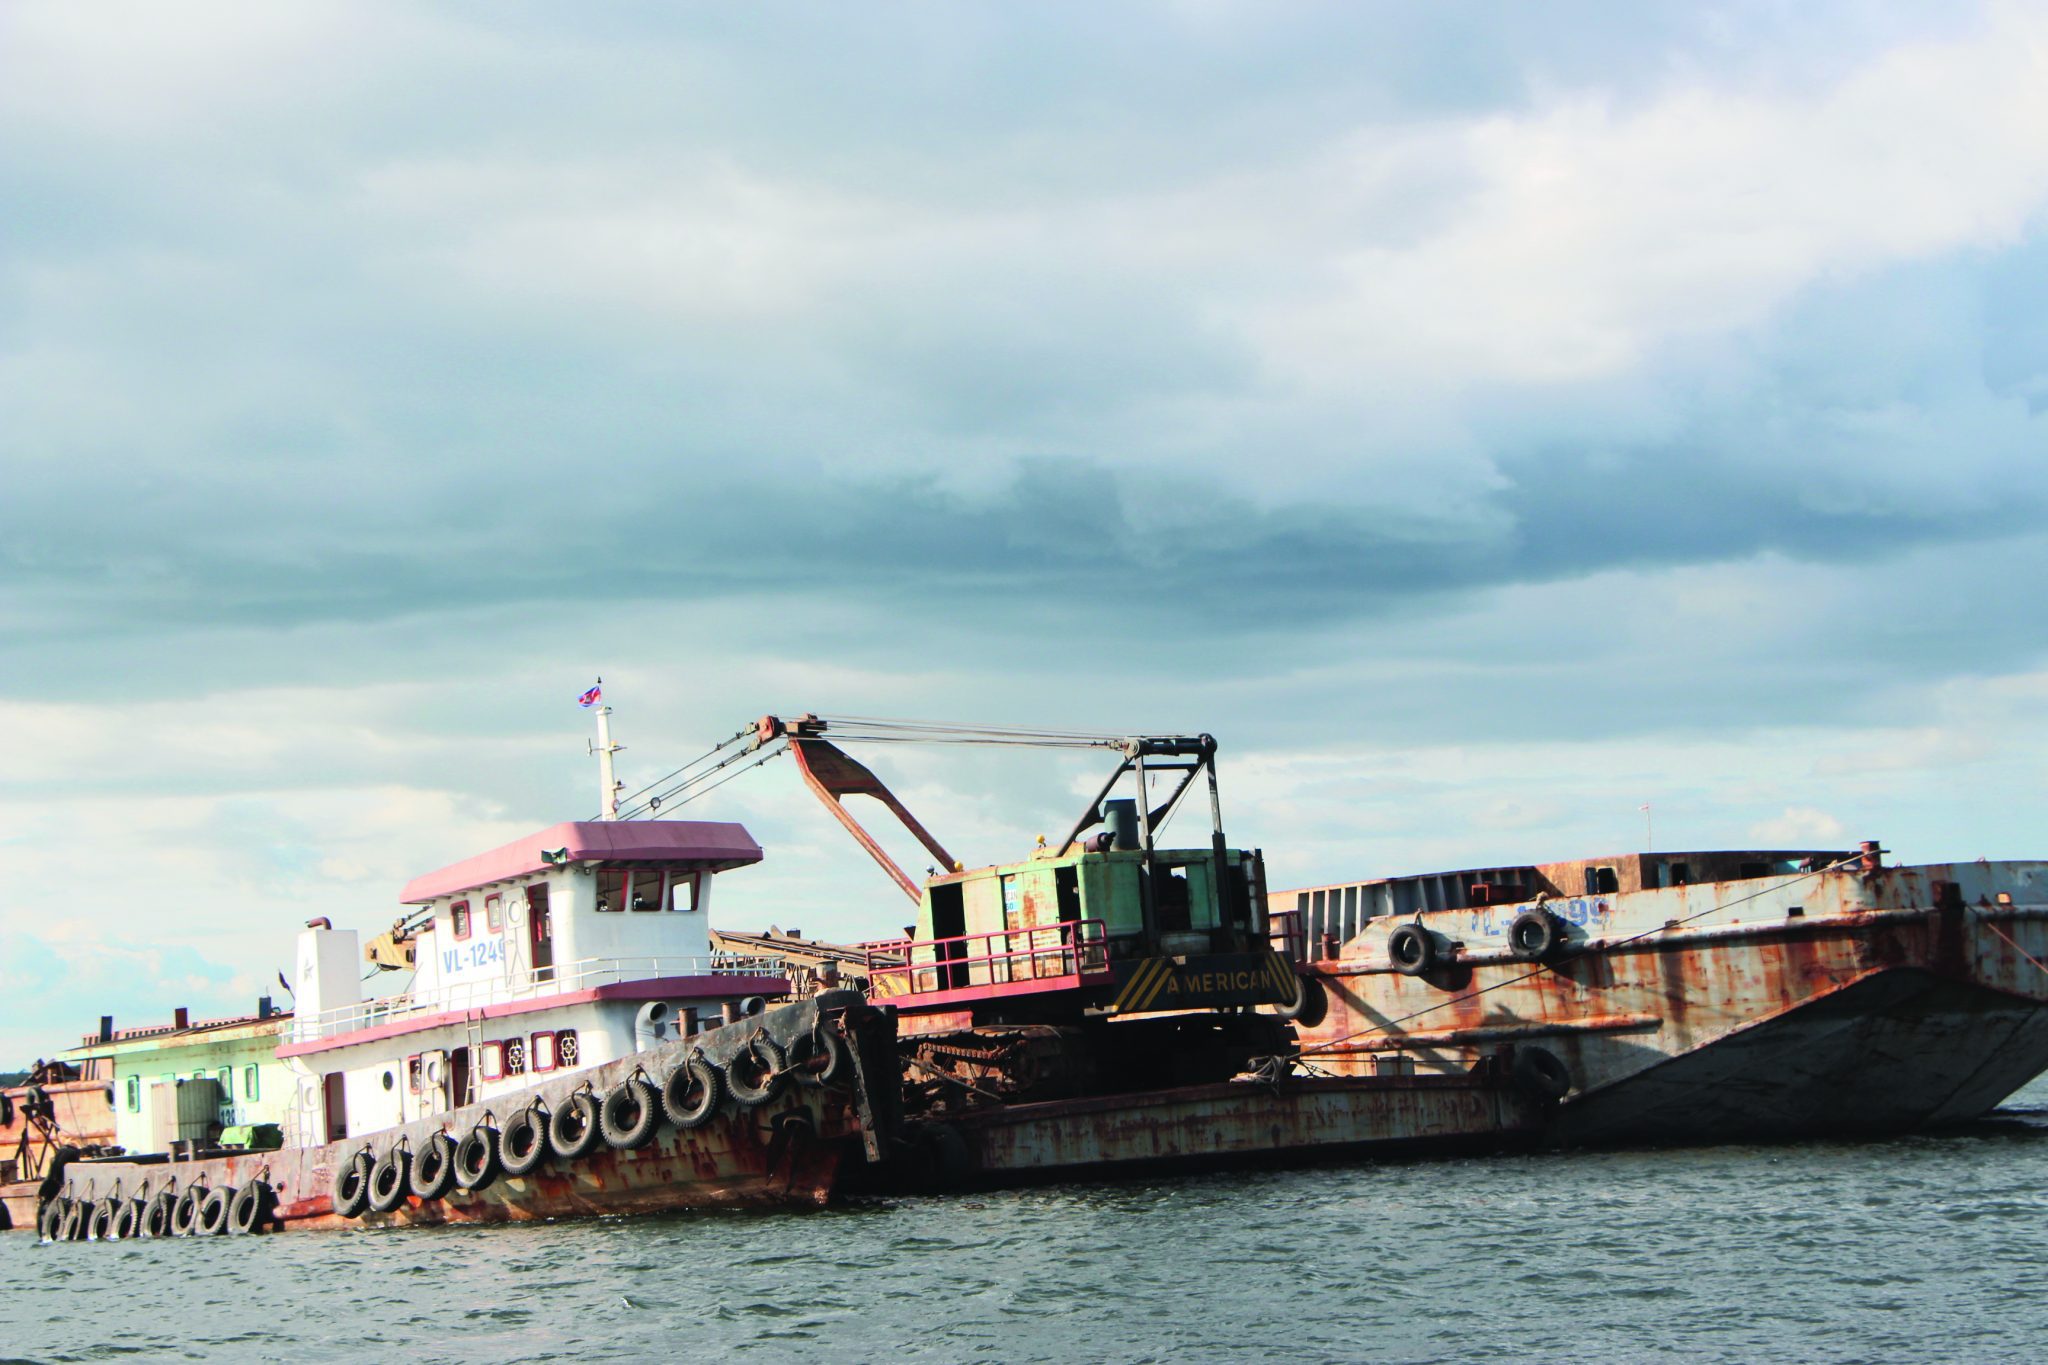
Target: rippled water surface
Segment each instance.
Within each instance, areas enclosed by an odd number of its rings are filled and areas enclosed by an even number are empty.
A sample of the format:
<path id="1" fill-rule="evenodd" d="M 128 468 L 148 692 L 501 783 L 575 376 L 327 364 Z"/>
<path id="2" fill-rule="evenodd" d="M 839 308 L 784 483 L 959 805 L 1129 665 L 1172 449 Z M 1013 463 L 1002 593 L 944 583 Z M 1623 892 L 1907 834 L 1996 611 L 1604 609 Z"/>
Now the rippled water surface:
<path id="1" fill-rule="evenodd" d="M 1642 1360 L 2030 1360 L 2048 1355 L 2048 1083 L 2035 1083 L 1993 1121 L 1958 1134 L 1875 1143 L 1554 1154 L 1101 1183 L 953 1198 L 873 1201 L 807 1214 L 683 1216 L 516 1227 L 311 1234 L 255 1239 L 40 1246 L 28 1235 L 0 1236 L 0 1357 L 66 1361 L 182 1355 L 221 1359 L 516 1361 L 563 1357 L 960 1360 Z"/>

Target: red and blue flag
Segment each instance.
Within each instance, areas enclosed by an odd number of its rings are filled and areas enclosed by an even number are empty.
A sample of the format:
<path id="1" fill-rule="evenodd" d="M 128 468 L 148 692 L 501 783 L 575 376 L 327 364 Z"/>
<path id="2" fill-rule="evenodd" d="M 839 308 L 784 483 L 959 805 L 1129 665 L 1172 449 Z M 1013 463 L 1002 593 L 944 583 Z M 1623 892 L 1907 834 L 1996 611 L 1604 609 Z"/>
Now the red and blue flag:
<path id="1" fill-rule="evenodd" d="M 578 699 L 580 705 L 586 708 L 596 705 L 601 699 L 601 683 L 585 691 Z"/>

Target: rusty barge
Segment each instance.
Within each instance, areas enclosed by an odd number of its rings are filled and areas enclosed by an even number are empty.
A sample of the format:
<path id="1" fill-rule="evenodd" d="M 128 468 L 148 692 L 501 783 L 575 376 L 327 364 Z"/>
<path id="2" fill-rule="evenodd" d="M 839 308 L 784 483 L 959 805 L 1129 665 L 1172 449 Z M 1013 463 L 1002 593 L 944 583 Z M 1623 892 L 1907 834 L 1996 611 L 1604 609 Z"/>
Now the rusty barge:
<path id="1" fill-rule="evenodd" d="M 1680 1143 L 1902 1133 L 1976 1119 L 2048 1067 L 2048 863 L 2021 861 L 1889 866 L 1875 842 L 1856 849 L 1658 853 L 1369 880 L 1278 891 L 1268 899 L 1274 921 L 1293 942 L 1318 999 L 1299 1024 L 1301 1061 L 1337 1074 L 1369 1074 L 1396 1057 L 1421 1071 L 1463 1075 L 1487 1066 L 1513 1071 L 1557 1101 L 1550 1136 L 1572 1143 Z"/>

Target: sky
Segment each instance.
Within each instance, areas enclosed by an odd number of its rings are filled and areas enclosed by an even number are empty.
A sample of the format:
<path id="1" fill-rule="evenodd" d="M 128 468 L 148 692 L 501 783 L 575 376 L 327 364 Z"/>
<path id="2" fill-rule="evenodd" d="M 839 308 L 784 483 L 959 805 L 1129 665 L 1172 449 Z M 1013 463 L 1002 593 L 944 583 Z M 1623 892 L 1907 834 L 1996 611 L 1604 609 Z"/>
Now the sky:
<path id="1" fill-rule="evenodd" d="M 250 1011 L 311 916 L 378 933 L 408 878 L 597 806 L 581 691 L 603 676 L 629 787 L 655 778 L 769 711 L 1216 735 L 1231 841 L 1264 849 L 1275 886 L 1635 850 L 1882 842 L 1907 861 L 2043 856 L 2048 720 L 2048 5 L 1897 4 L 673 5 L 17 3 L 0 12 L 0 1061 L 48 1053 L 97 1025 Z M 862 939 L 900 926 L 909 905 L 801 790 L 788 763 L 769 765 L 677 814 L 745 822 L 769 856 L 720 882 L 718 921 Z M 914 746 L 862 753 L 966 862 L 1006 861 L 1071 823 L 1105 769 L 1095 755 Z"/>

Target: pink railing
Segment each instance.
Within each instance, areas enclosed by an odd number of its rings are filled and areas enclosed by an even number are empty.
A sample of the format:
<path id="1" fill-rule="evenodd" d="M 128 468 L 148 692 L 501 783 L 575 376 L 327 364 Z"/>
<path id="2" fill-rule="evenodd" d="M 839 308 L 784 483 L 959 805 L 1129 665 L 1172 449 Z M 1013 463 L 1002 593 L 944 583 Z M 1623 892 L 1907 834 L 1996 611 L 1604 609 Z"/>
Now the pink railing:
<path id="1" fill-rule="evenodd" d="M 896 997 L 1054 980 L 1107 972 L 1110 967 L 1105 924 L 1098 920 L 1076 920 L 1041 926 L 917 941 L 899 940 L 865 944 L 870 989 L 876 997 Z"/>

